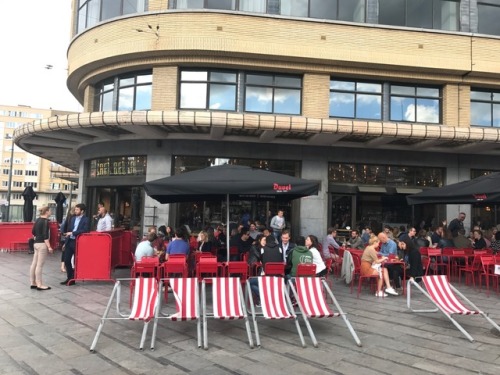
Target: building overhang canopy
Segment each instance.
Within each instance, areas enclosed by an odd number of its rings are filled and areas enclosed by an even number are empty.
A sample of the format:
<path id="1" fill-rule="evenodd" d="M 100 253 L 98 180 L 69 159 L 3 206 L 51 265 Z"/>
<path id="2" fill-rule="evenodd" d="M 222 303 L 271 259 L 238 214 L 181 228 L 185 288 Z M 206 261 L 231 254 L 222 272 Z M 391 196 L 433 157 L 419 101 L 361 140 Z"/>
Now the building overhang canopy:
<path id="1" fill-rule="evenodd" d="M 311 118 L 296 116 L 198 111 L 173 111 L 95 112 L 55 116 L 25 124 L 15 130 L 14 137 L 16 145 L 31 153 L 78 172 L 80 164 L 79 149 L 93 143 L 137 140 L 190 139 L 213 141 L 249 142 L 298 145 L 317 147 L 339 147 L 461 154 L 500 155 L 500 129 L 481 127 L 460 127 L 445 125 Z"/>

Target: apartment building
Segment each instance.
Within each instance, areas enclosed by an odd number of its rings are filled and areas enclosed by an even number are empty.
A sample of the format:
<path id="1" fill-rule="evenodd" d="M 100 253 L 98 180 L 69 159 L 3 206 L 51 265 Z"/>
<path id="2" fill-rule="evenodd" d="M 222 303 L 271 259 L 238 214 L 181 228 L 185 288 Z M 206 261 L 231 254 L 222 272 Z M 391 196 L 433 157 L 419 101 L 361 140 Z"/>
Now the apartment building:
<path id="1" fill-rule="evenodd" d="M 24 199 L 22 194 L 27 186 L 31 186 L 38 196 L 33 202 L 35 212 L 37 207 L 48 205 L 55 208 L 54 198 L 60 192 L 64 193 L 69 203 L 70 192 L 75 199 L 77 195 L 77 180 L 74 172 L 51 161 L 29 153 L 14 144 L 13 139 L 15 129 L 36 119 L 46 119 L 58 115 L 66 115 L 70 112 L 57 111 L 50 109 L 40 109 L 22 105 L 10 106 L 0 104 L 1 165 L 0 184 L 0 211 L 2 221 L 7 221 L 6 215 L 9 210 L 9 221 L 23 221 L 23 209 Z M 65 174 L 66 179 L 61 179 L 61 173 Z M 47 146 L 52 142 L 47 138 Z M 10 209 L 6 210 L 8 205 Z"/>

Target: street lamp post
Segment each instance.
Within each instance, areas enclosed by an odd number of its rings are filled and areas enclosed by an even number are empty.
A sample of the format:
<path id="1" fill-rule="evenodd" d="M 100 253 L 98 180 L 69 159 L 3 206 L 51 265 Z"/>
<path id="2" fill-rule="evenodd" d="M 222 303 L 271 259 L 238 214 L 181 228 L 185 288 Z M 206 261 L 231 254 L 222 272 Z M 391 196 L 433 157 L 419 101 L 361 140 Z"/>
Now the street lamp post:
<path id="1" fill-rule="evenodd" d="M 14 139 L 12 139 L 11 150 L 10 160 L 9 167 L 9 173 L 8 184 L 7 197 L 6 218 L 6 222 L 10 222 L 10 206 L 11 196 L 12 178 L 13 168 L 14 148 L 15 144 L 14 143 Z"/>

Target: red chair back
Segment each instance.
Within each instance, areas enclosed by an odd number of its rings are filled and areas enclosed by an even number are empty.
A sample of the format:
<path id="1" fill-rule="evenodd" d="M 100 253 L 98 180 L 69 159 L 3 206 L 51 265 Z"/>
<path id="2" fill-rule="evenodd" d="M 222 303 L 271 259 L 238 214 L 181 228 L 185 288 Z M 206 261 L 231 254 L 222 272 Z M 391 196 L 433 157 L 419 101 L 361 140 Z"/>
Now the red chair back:
<path id="1" fill-rule="evenodd" d="M 297 265 L 296 277 L 300 277 L 315 276 L 316 274 L 316 265 L 312 263 L 301 263 Z"/>
<path id="2" fill-rule="evenodd" d="M 424 256 L 428 256 L 428 249 L 430 248 L 426 247 L 421 247 L 420 250 L 421 255 Z"/>
<path id="3" fill-rule="evenodd" d="M 247 263 L 243 261 L 231 261 L 226 264 L 227 270 L 227 276 L 230 277 L 235 276 L 239 276 L 242 282 L 245 282 L 248 278 L 249 268 Z"/>
<path id="4" fill-rule="evenodd" d="M 264 267 L 264 272 L 266 276 L 283 276 L 284 278 L 285 272 L 285 263 L 283 262 L 267 262 Z"/>

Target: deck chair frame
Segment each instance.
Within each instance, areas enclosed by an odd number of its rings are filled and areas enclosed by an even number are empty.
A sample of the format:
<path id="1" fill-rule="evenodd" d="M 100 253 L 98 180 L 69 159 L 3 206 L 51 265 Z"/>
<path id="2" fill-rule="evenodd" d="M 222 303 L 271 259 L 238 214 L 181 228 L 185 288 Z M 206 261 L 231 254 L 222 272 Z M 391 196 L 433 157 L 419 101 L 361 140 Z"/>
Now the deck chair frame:
<path id="1" fill-rule="evenodd" d="M 246 299 L 249 304 L 253 323 L 257 346 L 261 347 L 260 336 L 257 322 L 257 318 L 271 319 L 275 320 L 290 319 L 294 320 L 301 343 L 302 347 L 306 347 L 302 331 L 296 315 L 285 284 L 284 278 L 277 276 L 258 276 L 257 278 L 259 285 L 259 291 L 262 308 L 262 312 L 257 313 L 253 300 L 249 280 L 246 284 Z M 270 293 L 270 296 L 265 293 Z"/>
<path id="2" fill-rule="evenodd" d="M 409 279 L 407 283 L 407 306 L 412 312 L 421 313 L 434 312 L 441 311 L 466 338 L 471 342 L 475 341 L 473 337 L 451 316 L 454 315 L 481 315 L 500 332 L 500 327 L 486 314 L 482 311 L 473 303 L 452 285 L 448 281 L 445 275 L 422 276 L 422 278 L 427 289 L 429 285 L 440 285 L 445 288 L 438 291 L 441 295 L 442 302 L 433 296 L 430 292 L 425 290 L 413 279 Z M 435 309 L 426 309 L 416 310 L 411 307 L 411 287 L 412 285 L 422 292 L 436 307 Z M 454 295 L 456 294 L 464 301 L 470 305 L 475 310 L 470 310 Z"/>
<path id="3" fill-rule="evenodd" d="M 160 290 L 162 290 L 170 284 L 176 305 L 176 309 L 175 313 L 167 313 L 162 311 L 163 293 L 158 293 L 158 302 L 156 312 L 154 319 L 153 331 L 151 341 L 151 350 L 155 350 L 155 344 L 159 319 L 165 319 L 173 321 L 181 321 L 196 320 L 197 328 L 197 345 L 200 349 L 202 345 L 201 323 L 199 284 L 197 278 L 166 278 L 160 280 Z"/>
<path id="4" fill-rule="evenodd" d="M 157 308 L 158 297 L 159 293 L 157 280 L 154 278 L 127 278 L 117 279 L 110 297 L 93 341 L 89 351 L 94 352 L 105 322 L 108 320 L 142 320 L 144 323 L 139 349 L 143 350 L 144 344 L 146 337 L 149 323 L 153 318 L 158 309 Z M 120 309 L 121 301 L 121 286 L 123 281 L 135 282 L 131 311 L 126 313 Z M 113 301 L 116 296 L 116 311 L 117 317 L 108 317 Z"/>
<path id="5" fill-rule="evenodd" d="M 296 300 L 302 317 L 305 323 L 314 346 L 318 348 L 318 342 L 310 324 L 309 319 L 314 318 L 323 318 L 342 317 L 357 346 L 361 347 L 362 345 L 360 340 L 347 317 L 343 311 L 324 278 L 314 277 L 297 277 L 289 280 L 288 285 Z M 335 307 L 338 312 L 333 312 L 327 302 L 323 291 L 324 289 L 331 299 Z M 304 300 L 303 296 L 307 297 Z"/>
<path id="6" fill-rule="evenodd" d="M 202 280 L 202 310 L 203 332 L 203 345 L 204 349 L 208 349 L 208 329 L 207 318 L 223 320 L 231 320 L 244 319 L 250 348 L 254 348 L 253 340 L 246 308 L 244 301 L 243 291 L 239 277 L 227 277 L 225 278 L 211 278 L 212 290 L 212 308 L 209 312 L 207 308 L 206 280 Z"/>

